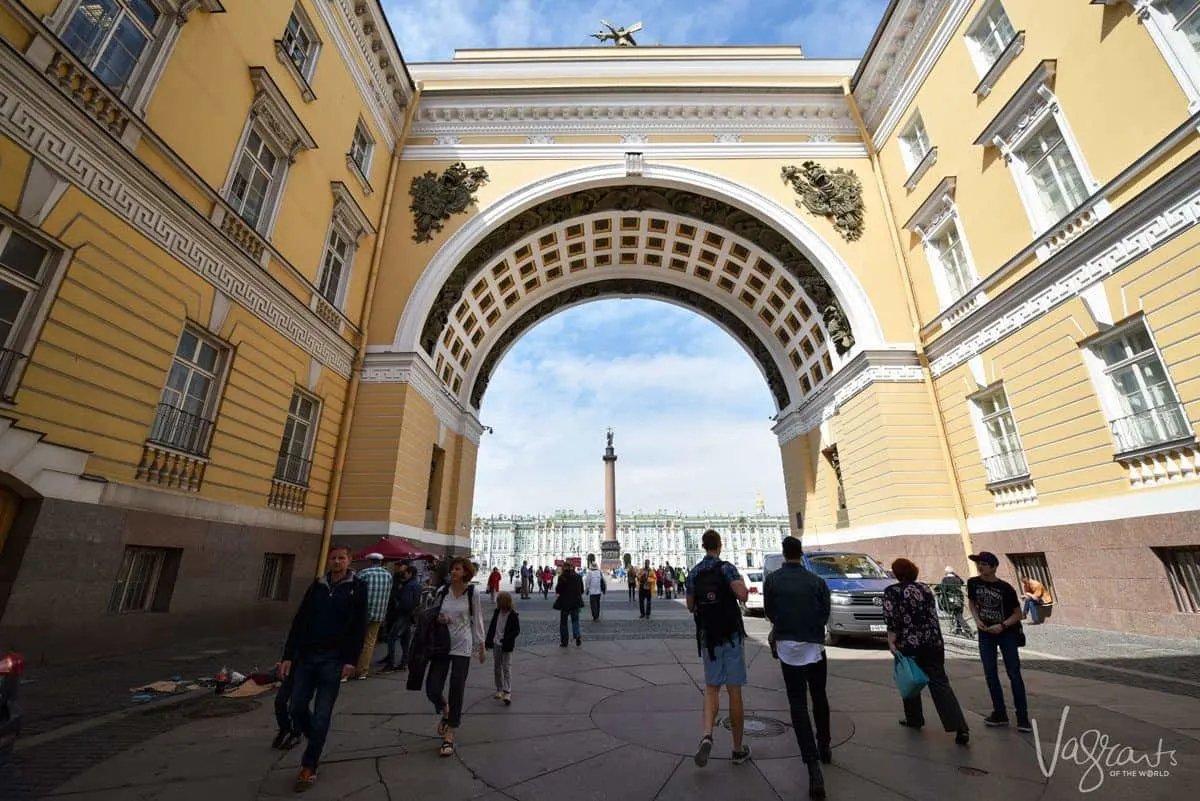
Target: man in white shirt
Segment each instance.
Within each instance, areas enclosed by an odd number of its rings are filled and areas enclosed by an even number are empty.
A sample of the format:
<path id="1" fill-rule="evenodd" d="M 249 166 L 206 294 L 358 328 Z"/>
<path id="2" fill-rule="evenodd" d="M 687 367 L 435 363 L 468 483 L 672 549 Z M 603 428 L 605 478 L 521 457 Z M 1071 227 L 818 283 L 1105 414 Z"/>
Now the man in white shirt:
<path id="1" fill-rule="evenodd" d="M 600 605 L 601 597 L 605 592 L 606 588 L 603 575 L 594 562 L 590 562 L 584 577 L 585 591 L 589 598 L 591 615 L 594 622 L 600 618 Z"/>

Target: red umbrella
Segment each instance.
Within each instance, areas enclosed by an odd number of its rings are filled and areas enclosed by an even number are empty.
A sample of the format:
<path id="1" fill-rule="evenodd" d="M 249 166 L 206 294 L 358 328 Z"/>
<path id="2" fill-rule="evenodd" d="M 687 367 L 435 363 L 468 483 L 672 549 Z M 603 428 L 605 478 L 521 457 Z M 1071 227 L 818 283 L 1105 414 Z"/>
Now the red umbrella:
<path id="1" fill-rule="evenodd" d="M 376 553 L 380 554 L 387 560 L 422 559 L 432 559 L 436 556 L 421 550 L 408 540 L 402 538 L 385 536 L 372 545 L 354 556 L 355 560 L 364 560 L 367 554 Z"/>

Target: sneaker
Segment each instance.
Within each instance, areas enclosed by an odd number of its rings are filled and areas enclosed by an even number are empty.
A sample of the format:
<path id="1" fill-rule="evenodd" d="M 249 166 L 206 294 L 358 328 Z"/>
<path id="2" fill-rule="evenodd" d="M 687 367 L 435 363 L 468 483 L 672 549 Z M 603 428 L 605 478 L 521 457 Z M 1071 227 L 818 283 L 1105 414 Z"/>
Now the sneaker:
<path id="1" fill-rule="evenodd" d="M 822 799 L 826 797 L 824 778 L 818 762 L 809 762 L 807 766 L 809 774 L 809 797 L 813 799 Z"/>
<path id="2" fill-rule="evenodd" d="M 1003 713 L 993 712 L 984 719 L 985 726 L 994 727 L 1001 727 L 1009 725 L 1009 720 L 1006 714 Z"/>
<path id="3" fill-rule="evenodd" d="M 1031 723 L 1027 715 L 1017 717 L 1017 729 L 1019 732 L 1028 733 L 1033 731 Z"/>
<path id="4" fill-rule="evenodd" d="M 503 692 L 499 690 L 495 692 L 494 696 L 493 696 L 495 700 L 502 700 L 504 696 Z"/>
<path id="5" fill-rule="evenodd" d="M 742 750 L 732 752 L 732 763 L 735 765 L 741 765 L 750 760 L 751 752 L 750 744 L 744 744 Z"/>
<path id="6" fill-rule="evenodd" d="M 296 780 L 294 788 L 297 793 L 306 791 L 310 789 L 315 785 L 317 777 L 316 770 L 305 767 L 302 768 L 298 777 Z"/>
<path id="7" fill-rule="evenodd" d="M 969 731 L 965 729 L 956 732 L 955 743 L 962 746 L 965 746 L 969 744 Z"/>
<path id="8" fill-rule="evenodd" d="M 511 706 L 512 700 L 511 693 L 505 692 L 507 693 L 503 693 L 503 699 L 502 697 L 503 703 L 507 706 Z"/>
<path id="9" fill-rule="evenodd" d="M 576 637 L 575 639 L 575 643 L 578 648 L 582 645 L 582 641 L 580 637 Z"/>
<path id="10" fill-rule="evenodd" d="M 704 736 L 701 741 L 697 751 L 694 757 L 695 764 L 699 767 L 703 767 L 707 764 L 713 745 L 713 740 L 711 736 Z"/>

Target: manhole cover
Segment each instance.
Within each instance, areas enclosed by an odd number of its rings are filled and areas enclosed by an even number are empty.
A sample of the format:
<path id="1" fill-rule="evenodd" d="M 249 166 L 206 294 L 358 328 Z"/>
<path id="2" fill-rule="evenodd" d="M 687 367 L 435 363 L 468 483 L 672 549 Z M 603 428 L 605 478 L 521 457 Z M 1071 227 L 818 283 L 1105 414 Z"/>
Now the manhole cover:
<path id="1" fill-rule="evenodd" d="M 786 725 L 782 722 L 773 718 L 758 716 L 747 716 L 744 721 L 744 735 L 748 737 L 771 737 L 778 736 L 786 732 Z M 730 718 L 723 718 L 721 722 L 722 727 L 728 730 L 732 728 Z"/>
<path id="2" fill-rule="evenodd" d="M 966 766 L 959 766 L 958 770 L 961 774 L 969 776 L 981 776 L 988 775 L 988 771 Z"/>

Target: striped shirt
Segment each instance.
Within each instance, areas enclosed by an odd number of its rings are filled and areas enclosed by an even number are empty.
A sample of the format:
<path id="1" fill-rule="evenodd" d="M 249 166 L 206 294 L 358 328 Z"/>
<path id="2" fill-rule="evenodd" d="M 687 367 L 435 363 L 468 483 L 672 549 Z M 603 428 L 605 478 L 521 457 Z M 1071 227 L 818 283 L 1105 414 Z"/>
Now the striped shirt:
<path id="1" fill-rule="evenodd" d="M 373 566 L 357 573 L 356 577 L 366 582 L 368 590 L 367 601 L 367 620 L 372 623 L 381 622 L 386 618 L 388 604 L 393 582 L 392 574 L 385 568 L 381 566 Z"/>

